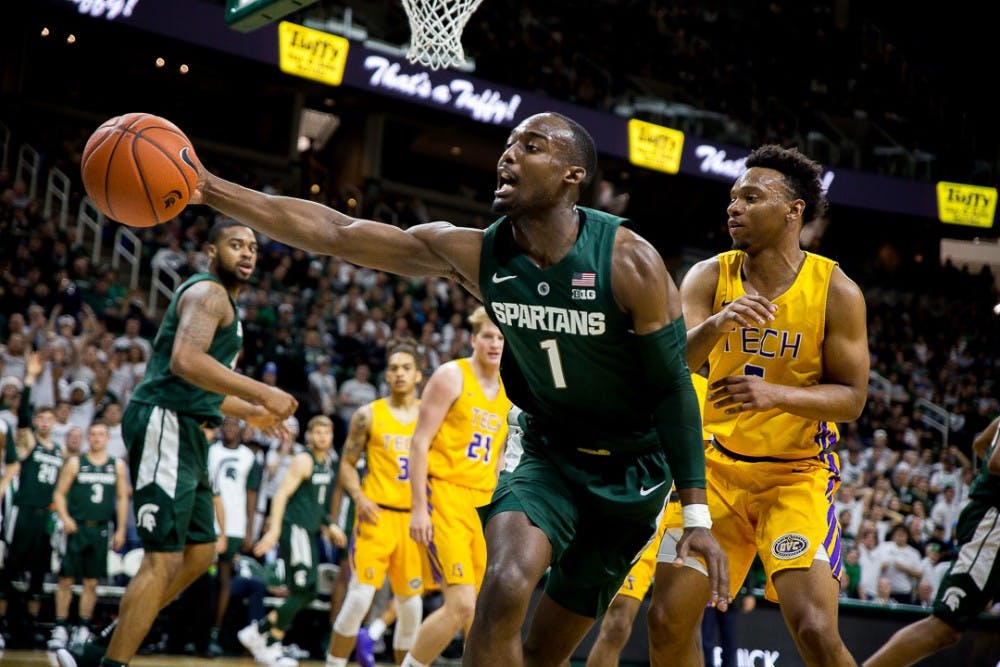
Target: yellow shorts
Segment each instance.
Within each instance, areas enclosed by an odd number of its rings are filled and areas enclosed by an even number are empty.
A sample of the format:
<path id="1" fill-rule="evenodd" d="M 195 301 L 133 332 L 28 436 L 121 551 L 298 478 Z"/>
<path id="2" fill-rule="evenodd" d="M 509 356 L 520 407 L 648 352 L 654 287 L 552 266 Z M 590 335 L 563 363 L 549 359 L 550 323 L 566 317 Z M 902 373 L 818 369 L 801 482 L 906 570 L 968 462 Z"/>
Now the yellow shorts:
<path id="1" fill-rule="evenodd" d="M 765 598 L 775 602 L 779 601 L 773 585 L 773 576 L 782 570 L 809 568 L 816 558 L 829 561 L 835 579 L 839 579 L 842 568 L 839 524 L 832 507 L 839 485 L 839 462 L 836 454 L 830 453 L 818 458 L 785 463 L 737 461 L 709 446 L 706 450 L 706 468 L 709 508 L 713 521 L 713 534 L 728 557 L 731 591 L 734 596 L 743 584 L 755 555 L 759 554 L 767 576 Z"/>
<path id="2" fill-rule="evenodd" d="M 671 507 L 677 504 L 677 520 L 680 520 L 679 502 L 669 502 L 662 513 L 657 532 L 653 539 L 643 552 L 639 559 L 629 572 L 617 593 L 642 601 L 652 584 L 657 562 L 657 554 L 664 532 L 667 528 L 672 516 Z"/>
<path id="3" fill-rule="evenodd" d="M 360 583 L 372 585 L 377 589 L 381 587 L 387 574 L 394 594 L 404 596 L 423 593 L 422 568 L 420 546 L 409 537 L 410 512 L 384 509 L 380 510 L 378 524 L 356 521 L 351 552 L 351 562 L 354 573 Z"/>
<path id="4" fill-rule="evenodd" d="M 428 484 L 433 530 L 433 539 L 427 551 L 435 582 L 444 581 L 449 585 L 472 584 L 478 592 L 483 580 L 486 564 L 486 546 L 482 523 L 476 508 L 490 503 L 492 492 L 468 488 L 437 478 L 428 478 Z"/>

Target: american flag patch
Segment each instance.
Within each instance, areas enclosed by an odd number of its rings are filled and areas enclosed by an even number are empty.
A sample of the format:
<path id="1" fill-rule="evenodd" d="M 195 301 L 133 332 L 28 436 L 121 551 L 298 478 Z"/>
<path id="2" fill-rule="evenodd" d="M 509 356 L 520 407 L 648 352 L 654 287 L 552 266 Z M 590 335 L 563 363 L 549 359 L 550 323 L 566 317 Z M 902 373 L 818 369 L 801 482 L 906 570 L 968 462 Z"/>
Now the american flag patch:
<path id="1" fill-rule="evenodd" d="M 573 272 L 571 282 L 571 286 L 576 287 L 595 287 L 596 272 Z"/>

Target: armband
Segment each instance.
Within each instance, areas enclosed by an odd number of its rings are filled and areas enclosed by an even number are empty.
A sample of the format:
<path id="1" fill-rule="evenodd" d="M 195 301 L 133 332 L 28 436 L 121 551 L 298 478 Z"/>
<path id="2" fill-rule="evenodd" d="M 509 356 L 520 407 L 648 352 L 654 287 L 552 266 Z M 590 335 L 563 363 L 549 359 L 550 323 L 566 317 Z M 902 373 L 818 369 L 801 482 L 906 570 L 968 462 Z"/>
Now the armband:
<path id="1" fill-rule="evenodd" d="M 684 529 L 693 528 L 700 528 L 711 529 L 713 524 L 707 504 L 698 504 L 691 504 L 682 506 L 683 525 Z"/>

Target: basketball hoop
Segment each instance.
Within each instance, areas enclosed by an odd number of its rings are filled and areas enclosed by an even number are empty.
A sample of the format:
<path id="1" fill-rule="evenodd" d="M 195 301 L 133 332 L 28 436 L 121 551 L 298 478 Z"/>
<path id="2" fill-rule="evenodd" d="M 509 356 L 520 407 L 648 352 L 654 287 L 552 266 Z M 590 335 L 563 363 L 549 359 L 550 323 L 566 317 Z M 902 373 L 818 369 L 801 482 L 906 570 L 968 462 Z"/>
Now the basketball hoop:
<path id="1" fill-rule="evenodd" d="M 411 42 L 406 56 L 412 64 L 419 64 L 434 70 L 462 66 L 465 62 L 465 56 L 461 41 L 461 36 L 471 14 L 476 10 L 483 0 L 401 0 L 408 17 L 411 31 Z"/>

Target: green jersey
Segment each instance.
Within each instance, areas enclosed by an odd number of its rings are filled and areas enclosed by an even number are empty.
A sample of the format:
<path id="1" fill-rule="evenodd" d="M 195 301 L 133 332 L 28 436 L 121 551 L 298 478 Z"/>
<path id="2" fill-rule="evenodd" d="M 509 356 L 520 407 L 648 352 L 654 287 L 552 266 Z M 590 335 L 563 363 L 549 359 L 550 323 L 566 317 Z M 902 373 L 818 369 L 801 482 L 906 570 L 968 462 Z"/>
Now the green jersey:
<path id="1" fill-rule="evenodd" d="M 67 507 L 72 518 L 77 521 L 91 521 L 108 522 L 114 517 L 117 485 L 117 473 L 114 459 L 109 457 L 105 463 L 98 465 L 92 463 L 86 455 L 81 455 L 79 470 L 67 496 Z"/>
<path id="2" fill-rule="evenodd" d="M 329 508 L 335 477 L 335 473 L 328 457 L 324 457 L 322 461 L 317 461 L 313 457 L 313 470 L 309 478 L 303 480 L 289 499 L 283 519 L 283 523 L 300 526 L 309 531 L 317 531 L 322 524 L 326 523 L 329 512 Z"/>
<path id="3" fill-rule="evenodd" d="M 28 456 L 21 463 L 17 491 L 14 497 L 14 504 L 21 507 L 47 508 L 51 504 L 54 491 L 64 459 L 59 448 L 46 449 L 40 444 L 36 444 Z"/>
<path id="4" fill-rule="evenodd" d="M 179 321 L 177 305 L 183 292 L 193 284 L 205 280 L 220 282 L 213 274 L 199 273 L 192 276 L 177 289 L 164 316 L 158 332 L 153 342 L 153 352 L 148 362 L 143 380 L 136 386 L 131 401 L 157 406 L 194 417 L 210 426 L 218 426 L 221 421 L 220 407 L 224 399 L 224 395 L 202 389 L 171 373 L 170 366 L 173 347 Z M 243 332 L 236 305 L 230 297 L 230 302 L 236 315 L 231 325 L 217 329 L 208 351 L 209 355 L 225 366 L 234 368 L 242 346 Z"/>
<path id="5" fill-rule="evenodd" d="M 508 395 L 523 410 L 535 430 L 567 442 L 585 434 L 586 442 L 611 449 L 648 449 L 659 446 L 652 417 L 652 401 L 629 315 L 619 308 L 612 293 L 612 254 L 616 232 L 624 219 L 579 206 L 580 233 L 570 252 L 552 267 L 540 268 L 516 246 L 510 220 L 503 216 L 486 230 L 481 253 L 479 283 L 486 310 L 505 336 L 505 345 L 501 371 Z"/>
<path id="6" fill-rule="evenodd" d="M 987 464 L 995 448 L 1000 446 L 1000 432 L 994 438 L 983 459 L 983 463 L 970 488 L 969 499 L 981 500 L 995 506 L 1000 506 L 1000 476 L 990 473 Z"/>

